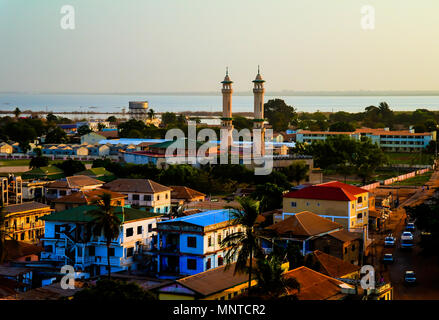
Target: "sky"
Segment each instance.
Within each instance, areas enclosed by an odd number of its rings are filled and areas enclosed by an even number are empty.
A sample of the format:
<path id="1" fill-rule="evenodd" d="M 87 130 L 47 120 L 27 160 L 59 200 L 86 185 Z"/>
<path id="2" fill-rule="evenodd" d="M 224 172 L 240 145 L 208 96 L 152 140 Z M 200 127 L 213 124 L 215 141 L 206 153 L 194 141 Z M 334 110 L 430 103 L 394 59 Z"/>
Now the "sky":
<path id="1" fill-rule="evenodd" d="M 428 90 L 438 90 L 439 78 L 439 9 L 438 0 L 299 0 L 110 0 L 0 0 L 0 92 L 82 92 L 87 93 L 158 92 L 207 92 L 218 91 L 227 65 L 236 91 L 250 91 L 259 64 L 268 91 L 281 91 Z M 75 11 L 75 30 L 64 30 L 59 23 L 64 15 L 60 11 L 64 5 L 72 5 Z M 363 30 L 361 22 L 364 17 L 360 9 L 369 4 L 375 9 L 375 26 L 373 30 Z"/>

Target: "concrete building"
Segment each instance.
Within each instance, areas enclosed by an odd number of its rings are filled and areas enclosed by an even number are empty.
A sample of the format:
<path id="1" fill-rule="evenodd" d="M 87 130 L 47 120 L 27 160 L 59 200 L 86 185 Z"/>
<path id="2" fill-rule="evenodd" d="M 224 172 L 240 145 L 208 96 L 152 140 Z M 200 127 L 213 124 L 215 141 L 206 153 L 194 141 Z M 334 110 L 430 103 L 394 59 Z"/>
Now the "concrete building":
<path id="1" fill-rule="evenodd" d="M 5 142 L 1 142 L 0 145 L 0 154 L 12 154 L 13 152 L 13 147 Z"/>
<path id="2" fill-rule="evenodd" d="M 381 129 L 361 128 L 356 130 L 353 132 L 341 132 L 319 131 L 297 130 L 296 137 L 296 141 L 302 143 L 311 143 L 314 141 L 325 140 L 331 136 L 343 135 L 351 137 L 352 139 L 359 140 L 363 137 L 371 138 L 372 142 L 378 144 L 384 151 L 393 152 L 421 152 L 432 140 L 436 140 L 436 132 L 428 133 L 415 133 L 413 129 L 396 131 L 391 131 L 387 128 Z"/>
<path id="3" fill-rule="evenodd" d="M 253 118 L 254 125 L 254 129 L 260 130 L 260 137 L 256 137 L 253 133 L 253 139 L 255 142 L 255 138 L 261 142 L 258 143 L 252 143 L 255 149 L 254 153 L 259 154 L 263 157 L 265 154 L 265 132 L 264 121 L 265 123 L 264 114 L 264 95 L 265 91 L 264 84 L 265 80 L 263 80 L 260 74 L 259 65 L 258 68 L 258 73 L 256 77 L 253 81 L 254 85 L 253 91 L 254 97 L 254 120 Z"/>
<path id="4" fill-rule="evenodd" d="M 171 188 L 167 187 L 148 179 L 117 179 L 103 185 L 103 188 L 126 195 L 127 197 L 125 201 L 128 205 L 144 209 L 151 212 L 162 213 L 168 213 L 171 208 Z"/>
<path id="5" fill-rule="evenodd" d="M 222 240 L 230 234 L 241 231 L 242 227 L 234 223 L 230 212 L 227 208 L 220 210 L 213 210 L 199 213 L 166 221 L 158 222 L 157 227 L 159 248 L 157 252 L 158 260 L 158 269 L 159 273 L 173 275 L 193 275 L 214 268 L 219 267 L 225 264 L 224 257 L 227 249 L 221 247 Z"/>
<path id="6" fill-rule="evenodd" d="M 87 213 L 98 208 L 86 205 L 55 213 L 44 217 L 45 225 L 45 235 L 42 240 L 45 251 L 41 253 L 41 260 L 54 263 L 59 266 L 67 264 L 73 265 L 75 269 L 94 275 L 106 274 L 107 254 L 106 238 L 102 234 L 98 234 L 88 231 L 88 225 L 93 220 L 93 216 Z M 154 229 L 160 215 L 130 208 L 119 207 L 114 207 L 114 212 L 121 222 L 119 238 L 111 240 L 110 256 L 111 271 L 134 270 L 140 266 L 136 257 L 152 249 L 154 243 L 155 233 Z"/>
<path id="7" fill-rule="evenodd" d="M 146 101 L 130 101 L 129 104 L 129 115 L 130 119 L 138 120 L 146 122 L 146 121 L 148 117 L 148 102 Z"/>
<path id="8" fill-rule="evenodd" d="M 26 202 L 24 203 L 5 206 L 4 210 L 6 215 L 5 225 L 7 238 L 30 243 L 36 243 L 40 237 L 44 236 L 44 222 L 41 218 L 51 213 L 52 209 L 47 205 L 36 202 Z"/>
<path id="9" fill-rule="evenodd" d="M 369 192 L 364 189 L 335 181 L 304 187 L 302 189 L 290 191 L 283 196 L 283 216 L 292 215 L 304 211 L 310 211 L 341 224 L 346 230 L 363 233 L 364 229 L 367 233 L 369 205 Z"/>
<path id="10" fill-rule="evenodd" d="M 102 181 L 85 176 L 77 175 L 79 176 L 74 176 L 68 177 L 62 180 L 55 181 L 50 183 L 45 186 L 45 196 L 48 201 L 50 201 L 72 193 L 78 191 L 93 190 L 103 186 L 104 182 Z"/>
<path id="11" fill-rule="evenodd" d="M 125 206 L 125 201 L 126 195 L 108 190 L 98 188 L 98 189 L 89 190 L 74 192 L 68 195 L 52 200 L 52 203 L 56 212 L 58 212 L 73 208 L 84 205 L 92 205 L 95 201 L 101 199 L 98 197 L 106 193 L 111 194 L 111 206 Z"/>

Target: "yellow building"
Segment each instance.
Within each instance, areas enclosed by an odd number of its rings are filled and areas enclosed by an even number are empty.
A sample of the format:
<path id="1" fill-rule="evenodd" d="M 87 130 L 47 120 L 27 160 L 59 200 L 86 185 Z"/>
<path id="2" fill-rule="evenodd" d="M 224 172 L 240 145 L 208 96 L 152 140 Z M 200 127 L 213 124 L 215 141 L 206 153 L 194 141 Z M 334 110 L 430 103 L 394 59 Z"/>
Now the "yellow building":
<path id="1" fill-rule="evenodd" d="M 169 284 L 164 285 L 154 290 L 157 294 L 159 300 L 230 300 L 243 293 L 248 289 L 248 273 L 238 273 L 234 274 L 235 264 L 232 264 L 227 270 L 225 265 L 217 268 L 212 269 L 193 275 L 176 280 Z M 254 286 L 257 284 L 257 280 L 253 279 L 251 285 Z"/>
<path id="2" fill-rule="evenodd" d="M 369 211 L 369 194 L 367 190 L 339 182 L 333 181 L 331 182 L 309 186 L 298 190 L 291 191 L 284 195 L 283 202 L 283 216 L 294 214 L 304 211 L 310 211 L 340 224 L 347 230 L 357 232 L 363 232 L 363 229 L 367 235 L 367 230 Z"/>
<path id="3" fill-rule="evenodd" d="M 6 215 L 5 227 L 9 238 L 30 243 L 34 243 L 38 241 L 38 239 L 44 235 L 44 221 L 40 219 L 41 217 L 51 213 L 53 210 L 47 205 L 36 202 L 27 202 L 19 204 L 10 205 L 3 208 Z"/>
<path id="4" fill-rule="evenodd" d="M 0 145 L 0 154 L 12 154 L 13 152 L 13 147 L 10 145 L 4 142 L 1 142 Z"/>

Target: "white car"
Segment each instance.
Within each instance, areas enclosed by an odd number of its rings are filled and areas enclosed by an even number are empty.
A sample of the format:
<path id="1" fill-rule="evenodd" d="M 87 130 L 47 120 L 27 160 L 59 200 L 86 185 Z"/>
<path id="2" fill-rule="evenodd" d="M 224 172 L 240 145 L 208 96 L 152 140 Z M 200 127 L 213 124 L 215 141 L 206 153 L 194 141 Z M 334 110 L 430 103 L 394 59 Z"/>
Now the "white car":
<path id="1" fill-rule="evenodd" d="M 391 235 L 387 236 L 384 240 L 384 245 L 387 246 L 394 246 L 395 244 L 395 238 L 392 236 Z"/>
<path id="2" fill-rule="evenodd" d="M 405 231 L 404 231 L 401 236 L 401 239 L 409 240 L 413 240 L 413 234 L 411 232 Z"/>

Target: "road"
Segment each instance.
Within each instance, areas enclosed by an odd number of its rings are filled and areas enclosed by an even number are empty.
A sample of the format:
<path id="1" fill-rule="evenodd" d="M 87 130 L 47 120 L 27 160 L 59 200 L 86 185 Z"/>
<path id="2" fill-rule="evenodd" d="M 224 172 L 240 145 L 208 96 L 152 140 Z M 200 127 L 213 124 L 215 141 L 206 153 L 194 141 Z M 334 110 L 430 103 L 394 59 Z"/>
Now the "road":
<path id="1" fill-rule="evenodd" d="M 426 199 L 432 196 L 435 187 L 439 187 L 439 172 L 435 171 L 428 183 L 431 189 L 421 189 L 399 206 L 392 214 L 386 228 L 387 232 L 391 232 L 397 241 L 395 248 L 384 248 L 384 241 L 385 233 L 372 235 L 376 241 L 372 251 L 372 256 L 370 261 L 375 267 L 378 279 L 382 273 L 385 280 L 391 282 L 394 292 L 392 297 L 396 300 L 439 300 L 439 257 L 435 256 L 427 256 L 422 253 L 422 249 L 416 244 L 419 240 L 419 232 L 415 231 L 415 247 L 410 250 L 400 248 L 400 237 L 402 232 L 405 228 L 406 213 L 403 207 L 416 205 L 421 203 Z M 418 282 L 415 286 L 406 286 L 404 283 L 404 275 L 406 270 L 411 270 L 415 271 Z M 393 253 L 395 260 L 393 264 L 387 266 L 383 264 L 381 260 L 384 253 Z"/>

